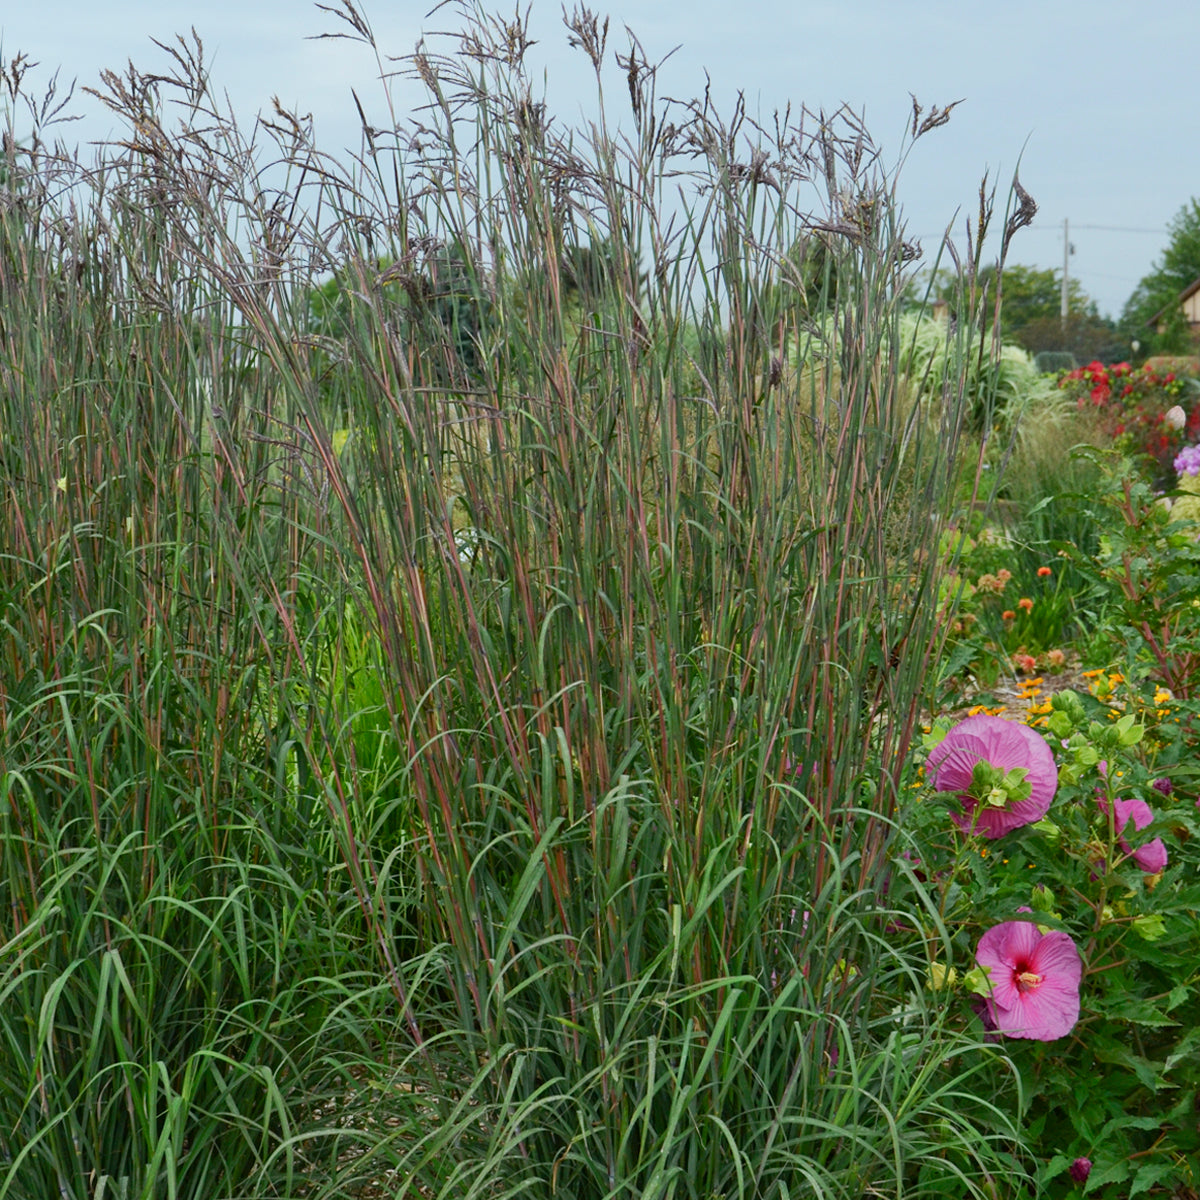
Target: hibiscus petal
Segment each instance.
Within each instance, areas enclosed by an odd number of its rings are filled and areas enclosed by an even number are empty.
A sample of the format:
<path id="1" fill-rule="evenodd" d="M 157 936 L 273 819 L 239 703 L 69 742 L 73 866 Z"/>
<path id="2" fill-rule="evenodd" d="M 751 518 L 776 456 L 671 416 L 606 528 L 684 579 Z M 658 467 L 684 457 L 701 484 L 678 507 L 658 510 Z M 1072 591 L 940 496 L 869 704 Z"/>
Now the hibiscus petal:
<path id="1" fill-rule="evenodd" d="M 963 810 L 951 817 L 965 832 L 975 832 L 990 838 L 997 838 L 1016 828 L 1039 820 L 1048 811 L 1057 786 L 1057 770 L 1050 747 L 1038 732 L 1025 725 L 980 713 L 957 724 L 930 753 L 927 765 L 933 784 L 938 791 L 957 793 Z M 1023 768 L 1032 791 L 1026 800 L 1011 802 L 1003 807 L 984 806 L 981 812 L 978 800 L 966 794 L 971 784 L 974 765 L 982 760 L 1005 771 L 1015 768 Z"/>
<path id="2" fill-rule="evenodd" d="M 1161 838 L 1156 838 L 1133 851 L 1133 857 L 1138 866 L 1147 874 L 1156 874 L 1166 868 L 1168 861 L 1168 853 Z"/>
<path id="3" fill-rule="evenodd" d="M 994 926 L 981 937 L 975 957 L 979 965 L 988 968 L 992 992 L 987 1004 L 987 1015 L 999 1032 L 1011 1037 L 1050 1041 L 1067 1035 L 1079 1019 L 1079 990 L 1082 968 L 1077 948 L 1069 935 L 1058 930 L 1043 935 L 1033 923 L 1013 921 Z M 1040 977 L 1032 986 L 1020 987 L 1018 976 L 1024 972 Z"/>
<path id="4" fill-rule="evenodd" d="M 977 964 L 988 969 L 993 998 L 1001 1008 L 1011 1008 L 1019 994 L 1014 977 L 1014 972 L 1019 960 L 1031 961 L 1041 936 L 1033 923 L 1022 921 L 1011 921 L 995 926 L 985 932 L 978 943 L 976 954 Z"/>
<path id="5" fill-rule="evenodd" d="M 1114 826 L 1119 834 L 1132 818 L 1135 830 L 1141 830 L 1153 822 L 1153 812 L 1145 801 L 1137 797 L 1113 800 L 1114 818 Z"/>
<path id="6" fill-rule="evenodd" d="M 1065 982 L 1077 990 L 1082 976 L 1082 965 L 1077 947 L 1070 935 L 1062 931 L 1052 931 L 1040 936 L 1034 951 L 1032 962 L 1033 970 L 1049 979 Z"/>

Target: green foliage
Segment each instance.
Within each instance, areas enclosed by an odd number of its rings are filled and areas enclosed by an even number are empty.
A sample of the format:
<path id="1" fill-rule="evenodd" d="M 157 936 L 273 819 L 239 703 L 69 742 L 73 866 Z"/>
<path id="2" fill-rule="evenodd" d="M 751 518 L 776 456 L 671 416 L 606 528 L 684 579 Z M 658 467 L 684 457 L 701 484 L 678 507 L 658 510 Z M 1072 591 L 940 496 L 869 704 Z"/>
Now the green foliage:
<path id="1" fill-rule="evenodd" d="M 1054 353 L 1070 355 L 1077 362 L 1101 358 L 1105 361 L 1129 355 L 1128 342 L 1120 337 L 1111 321 L 1100 316 L 1095 303 L 1086 293 L 1077 279 L 1068 279 L 1068 313 L 1065 323 L 1062 316 L 1062 271 L 1035 268 L 1018 264 L 1006 264 L 1003 269 L 1002 286 L 998 288 L 995 268 L 990 266 L 980 271 L 980 287 L 994 302 L 998 291 L 1001 339 L 1036 355 Z M 933 294 L 954 308 L 953 279 L 947 271 L 934 277 Z"/>
<path id="2" fill-rule="evenodd" d="M 1200 1002 L 1197 997 L 1196 834 L 1195 706 L 1119 673 L 1094 672 L 1093 693 L 1059 692 L 1030 719 L 1043 730 L 1058 761 L 1058 789 L 1047 818 L 993 840 L 960 834 L 947 818 L 955 800 L 922 790 L 905 806 L 906 828 L 913 832 L 904 873 L 929 906 L 921 927 L 931 949 L 930 980 L 968 1030 L 977 1027 L 972 996 L 977 974 L 969 971 L 980 935 L 997 923 L 1023 919 L 1070 934 L 1082 955 L 1081 1016 L 1070 1035 L 1045 1042 L 1005 1038 L 1004 1045 L 1020 1073 L 1029 1108 L 1024 1123 L 1037 1147 L 1039 1184 L 1062 1187 L 1068 1165 L 1079 1155 L 1094 1162 L 1087 1190 L 1104 1198 L 1193 1187 L 1198 1142 L 1194 1116 L 1200 1084 L 1194 1051 Z M 1114 821 L 1117 801 L 1148 800 L 1154 821 L 1139 829 Z M 1146 858 L 1156 871 L 1149 875 L 1134 856 L 1157 837 L 1162 856 Z"/>
<path id="3" fill-rule="evenodd" d="M 1182 206 L 1168 226 L 1169 242 L 1167 248 L 1148 274 L 1141 280 L 1127 302 L 1122 314 L 1122 326 L 1151 353 L 1176 353 L 1191 349 L 1187 329 L 1177 303 L 1179 295 L 1200 276 L 1200 200 L 1193 198 Z M 1159 316 L 1164 324 L 1159 328 L 1156 320 Z"/>
<path id="4" fill-rule="evenodd" d="M 1018 337 L 1020 330 L 1035 320 L 1056 319 L 1061 317 L 1062 272 L 1054 269 L 1041 269 L 1015 264 L 1006 264 L 1004 269 L 1001 305 L 1001 331 L 1007 337 Z M 1081 314 L 1094 318 L 1098 316 L 1095 302 L 1088 296 L 1077 279 L 1071 278 L 1068 282 L 1068 312 Z"/>
<path id="5" fill-rule="evenodd" d="M 951 634 L 942 679 L 946 690 L 940 701 L 949 704 L 967 697 L 973 688 L 990 691 L 997 684 L 1001 671 L 1031 675 L 1041 672 L 1059 673 L 1066 664 L 1066 649 L 1077 635 L 1083 618 L 1080 574 L 1072 570 L 1064 544 L 1039 536 L 1032 525 L 1010 531 L 995 525 L 984 527 L 976 537 L 955 534 L 947 538 L 945 550 L 955 553 L 954 567 L 942 581 L 942 606 Z M 1022 540 L 1021 533 L 1036 540 Z"/>
<path id="6" fill-rule="evenodd" d="M 996 343 L 986 325 L 966 336 L 956 322 L 953 326 L 924 312 L 914 312 L 910 306 L 902 315 L 899 367 L 910 399 L 936 403 L 950 387 L 961 389 L 970 411 L 969 423 L 973 432 L 981 433 L 994 427 L 1014 429 L 1026 409 L 1044 401 L 1051 393 L 1051 385 L 1035 367 L 1028 353 L 1016 345 Z M 961 380 L 954 378 L 961 371 Z"/>
<path id="7" fill-rule="evenodd" d="M 1090 564 L 1080 559 L 1081 568 L 1090 569 L 1107 588 L 1112 601 L 1103 622 L 1112 643 L 1145 660 L 1157 681 L 1184 699 L 1195 694 L 1200 674 L 1200 547 L 1191 521 L 1175 521 L 1147 482 L 1118 458 L 1107 466 L 1105 485 L 1099 489 L 1092 516 L 1101 531 L 1099 553 Z"/>

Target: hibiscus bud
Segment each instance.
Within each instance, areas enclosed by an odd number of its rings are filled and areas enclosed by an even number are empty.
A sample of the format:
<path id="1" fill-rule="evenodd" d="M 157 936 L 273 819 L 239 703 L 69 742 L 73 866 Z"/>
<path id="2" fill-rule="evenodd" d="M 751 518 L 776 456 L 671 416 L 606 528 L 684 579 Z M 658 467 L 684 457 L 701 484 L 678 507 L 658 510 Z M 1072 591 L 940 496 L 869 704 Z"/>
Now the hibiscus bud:
<path id="1" fill-rule="evenodd" d="M 1075 723 L 1081 723 L 1087 718 L 1082 700 L 1078 693 L 1070 689 L 1065 689 L 1051 697 L 1052 708 L 1057 711 L 1062 710 Z"/>
<path id="2" fill-rule="evenodd" d="M 1075 1159 L 1069 1168 L 1069 1175 L 1074 1182 L 1081 1183 L 1086 1182 L 1089 1177 L 1092 1167 L 1091 1159 L 1082 1156 Z"/>
<path id="3" fill-rule="evenodd" d="M 1131 921 L 1132 929 L 1143 939 L 1150 942 L 1158 940 L 1165 935 L 1165 920 L 1161 913 L 1142 914 Z"/>
<path id="4" fill-rule="evenodd" d="M 948 987 L 953 987 L 957 980 L 957 971 L 952 967 L 948 967 L 943 963 L 935 961 L 929 966 L 929 978 L 925 986 L 930 990 L 936 991 Z"/>
<path id="5" fill-rule="evenodd" d="M 1043 836 L 1052 845 L 1057 845 L 1061 837 L 1061 827 L 1048 818 L 1043 818 L 1032 824 L 1030 828 Z"/>

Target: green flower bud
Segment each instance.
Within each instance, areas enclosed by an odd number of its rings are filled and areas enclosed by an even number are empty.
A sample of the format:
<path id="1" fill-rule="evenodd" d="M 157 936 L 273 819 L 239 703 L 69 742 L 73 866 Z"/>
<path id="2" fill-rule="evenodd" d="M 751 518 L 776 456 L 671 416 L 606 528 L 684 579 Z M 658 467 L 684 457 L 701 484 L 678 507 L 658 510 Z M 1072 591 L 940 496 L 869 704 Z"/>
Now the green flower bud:
<path id="1" fill-rule="evenodd" d="M 1161 939 L 1165 934 L 1165 918 L 1160 914 L 1154 913 L 1137 916 L 1131 923 L 1135 932 L 1146 941 L 1152 942 Z"/>
<path id="2" fill-rule="evenodd" d="M 992 991 L 989 978 L 989 968 L 976 966 L 963 975 L 963 986 L 968 991 L 988 998 Z"/>
<path id="3" fill-rule="evenodd" d="M 1034 823 L 1029 827 L 1043 835 L 1051 844 L 1057 844 L 1061 837 L 1061 827 L 1048 818 L 1044 817 Z M 1060 778 L 1062 778 L 1062 773 L 1060 769 Z"/>
<path id="4" fill-rule="evenodd" d="M 957 980 L 957 971 L 952 967 L 948 968 L 944 963 L 934 961 L 929 968 L 929 978 L 926 984 L 928 990 L 936 991 L 953 987 Z"/>

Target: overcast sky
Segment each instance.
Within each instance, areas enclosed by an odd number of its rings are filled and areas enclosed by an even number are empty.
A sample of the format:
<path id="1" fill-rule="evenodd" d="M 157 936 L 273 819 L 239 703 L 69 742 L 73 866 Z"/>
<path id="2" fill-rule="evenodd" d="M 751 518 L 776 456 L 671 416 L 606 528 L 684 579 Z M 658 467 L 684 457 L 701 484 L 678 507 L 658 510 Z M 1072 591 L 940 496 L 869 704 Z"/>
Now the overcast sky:
<path id="1" fill-rule="evenodd" d="M 865 114 L 867 127 L 891 157 L 900 146 L 914 94 L 927 107 L 962 99 L 949 124 L 919 142 L 901 177 L 900 194 L 910 231 L 932 252 L 947 224 L 976 210 L 979 180 L 985 168 L 1006 187 L 1019 160 L 1021 181 L 1040 206 L 1036 222 L 1014 242 L 1009 261 L 1062 269 L 1064 218 L 1070 221 L 1071 271 L 1106 314 L 1118 315 L 1131 291 L 1163 250 L 1166 225 L 1191 196 L 1200 196 L 1200 2 L 1161 0 L 1153 4 L 1097 0 L 1018 0 L 986 5 L 945 0 L 616 0 L 596 8 L 612 17 L 608 51 L 627 49 L 626 24 L 653 61 L 679 46 L 660 71 L 658 94 L 689 98 L 704 90 L 706 70 L 722 112 L 740 88 L 752 113 L 765 117 L 788 103 L 831 109 L 844 102 Z M 272 95 L 314 117 L 318 144 L 330 153 L 359 146 L 358 120 L 349 91 L 354 86 L 375 122 L 385 123 L 374 58 L 365 48 L 345 41 L 306 40 L 346 26 L 305 0 L 103 0 L 28 0 L 0 6 L 0 48 L 6 61 L 20 50 L 40 65 L 26 79 L 35 91 L 58 69 L 61 84 L 96 85 L 100 69 L 134 63 L 144 71 L 165 65 L 151 38 L 168 41 L 194 26 L 204 42 L 216 85 L 227 92 L 240 117 L 269 109 Z M 567 47 L 560 2 L 533 0 L 533 61 L 546 70 L 551 111 L 568 123 L 578 116 L 590 93 L 582 56 Z M 452 8 L 429 15 L 426 4 L 361 2 L 385 54 L 408 54 L 422 34 L 457 25 Z M 72 108 L 84 116 L 66 135 L 84 142 L 119 132 L 93 99 L 80 94 Z M 611 94 L 619 98 L 624 85 L 613 67 Z M 511 15 L 511 0 L 488 8 Z"/>

